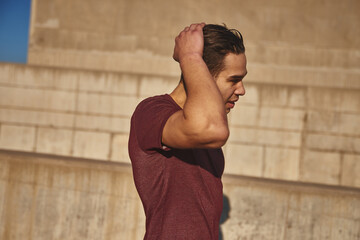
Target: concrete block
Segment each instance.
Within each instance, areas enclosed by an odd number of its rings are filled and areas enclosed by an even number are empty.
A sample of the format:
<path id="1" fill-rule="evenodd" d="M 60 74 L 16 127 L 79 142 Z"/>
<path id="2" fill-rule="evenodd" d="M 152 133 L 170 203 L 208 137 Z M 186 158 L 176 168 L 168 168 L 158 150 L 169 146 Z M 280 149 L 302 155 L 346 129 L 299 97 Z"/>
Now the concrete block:
<path id="1" fill-rule="evenodd" d="M 95 159 L 106 160 L 109 158 L 110 140 L 110 133 L 92 132 L 80 131 L 76 131 L 75 133 L 73 151 L 73 156 L 78 157 L 90 158 Z"/>
<path id="2" fill-rule="evenodd" d="M 37 152 L 42 153 L 46 153 L 60 155 L 70 155 L 71 153 L 72 140 L 73 132 L 72 130 L 61 129 L 47 128 L 38 128 L 37 136 L 36 151 Z"/>
<path id="3" fill-rule="evenodd" d="M 259 113 L 260 109 L 259 106 L 254 105 L 250 105 L 239 103 L 235 106 L 235 108 L 231 110 L 228 116 L 229 116 L 229 121 L 231 126 L 257 126 L 258 124 Z"/>
<path id="4" fill-rule="evenodd" d="M 250 62 L 247 66 L 248 73 L 245 79 L 249 82 L 258 84 L 261 83 L 269 83 L 271 79 L 274 79 L 274 71 L 271 71 L 271 69 L 266 67 L 266 65 L 262 64 L 254 63 L 250 64 Z"/>
<path id="5" fill-rule="evenodd" d="M 312 109 L 318 109 L 335 111 L 344 112 L 349 112 L 360 113 L 360 97 L 359 90 L 342 89 L 342 90 L 337 89 L 319 88 L 309 88 L 308 101 L 309 107 Z"/>
<path id="6" fill-rule="evenodd" d="M 79 93 L 78 106 L 77 110 L 81 113 L 88 113 L 110 115 L 115 115 L 127 117 L 130 117 L 134 111 L 138 102 L 136 97 L 121 96 L 113 95 L 109 95 L 93 93 Z"/>
<path id="7" fill-rule="evenodd" d="M 22 86 L 43 87 L 47 87 L 51 86 L 51 82 L 53 82 L 54 78 L 52 69 L 46 68 L 36 68 L 20 66 L 16 66 L 14 70 L 15 72 L 14 77 L 14 81 L 17 85 Z"/>
<path id="8" fill-rule="evenodd" d="M 358 136 L 360 135 L 360 127 L 359 129 L 360 123 L 360 114 L 346 114 L 344 113 L 340 115 L 339 132 L 339 133 L 351 135 Z"/>
<path id="9" fill-rule="evenodd" d="M 125 51 L 121 52 L 99 52 L 93 53 L 86 51 L 76 51 L 69 49 L 49 49 L 44 48 L 40 50 L 31 47 L 28 52 L 28 62 L 29 64 L 46 66 L 51 67 L 74 68 L 105 71 L 124 72 L 138 74 L 161 75 L 172 77 L 179 77 L 181 73 L 178 65 L 170 56 L 161 56 L 148 51 L 143 51 L 139 50 L 134 52 L 129 52 Z"/>
<path id="10" fill-rule="evenodd" d="M 73 127 L 74 123 L 74 118 L 75 118 L 74 114 L 64 113 L 53 112 L 41 111 L 37 111 L 18 109 L 12 109 L 0 108 L 0 122 L 7 123 L 13 123 L 30 125 L 62 127 Z"/>
<path id="11" fill-rule="evenodd" d="M 2 161 L 2 158 L 0 158 L 1 159 L 0 164 L 0 181 L 4 180 L 4 181 L 6 180 L 7 181 L 9 177 L 9 164 L 6 163 L 8 162 Z"/>
<path id="12" fill-rule="evenodd" d="M 337 112 L 331 111 L 322 111 L 310 110 L 308 113 L 308 117 L 306 126 L 308 131 L 325 132 L 330 132 L 339 133 L 339 119 L 341 114 Z"/>
<path id="13" fill-rule="evenodd" d="M 266 84 L 259 85 L 261 84 L 255 84 L 259 90 L 259 97 L 261 105 L 266 106 L 285 106 L 299 108 L 304 108 L 306 105 L 306 97 L 307 91 L 305 87 L 298 86 L 284 85 L 278 85 Z M 249 92 L 249 95 L 254 94 L 253 92 Z M 246 98 L 248 93 L 246 93 L 245 98 Z M 240 98 L 240 102 L 241 100 L 243 98 Z"/>
<path id="14" fill-rule="evenodd" d="M 130 129 L 130 117 L 116 117 L 100 116 L 77 114 L 76 116 L 76 120 L 75 125 L 77 129 L 85 130 L 89 130 L 104 131 L 115 133 L 128 133 Z"/>
<path id="15" fill-rule="evenodd" d="M 354 50 L 353 51 L 345 49 L 321 49 L 308 46 L 284 46 L 286 45 L 280 46 L 273 43 L 260 43 L 254 44 L 248 43 L 246 44 L 248 60 L 250 62 L 255 62 L 265 64 L 274 64 L 298 67 L 306 66 L 309 67 L 319 67 L 354 68 L 358 67 L 358 62 L 360 62 L 358 51 Z"/>
<path id="16" fill-rule="evenodd" d="M 289 130 L 302 130 L 304 125 L 305 111 L 301 110 L 285 108 L 267 107 L 261 107 L 259 110 L 259 127 L 270 128 Z"/>
<path id="17" fill-rule="evenodd" d="M 344 154 L 342 163 L 341 172 L 341 185 L 347 186 L 356 187 L 360 188 L 360 154 L 355 155 L 351 154 Z"/>
<path id="18" fill-rule="evenodd" d="M 304 157 L 301 162 L 300 167 L 300 181 L 312 182 L 337 185 L 340 184 L 340 172 L 341 162 L 340 153 L 326 152 L 310 151 L 306 151 Z"/>
<path id="19" fill-rule="evenodd" d="M 147 97 L 157 95 L 161 95 L 167 93 L 171 93 L 173 89 L 177 86 L 180 79 L 180 74 L 178 78 L 160 77 L 144 76 L 140 78 L 140 96 L 143 97 Z"/>
<path id="20" fill-rule="evenodd" d="M 14 77 L 14 70 L 15 64 L 3 63 L 4 62 L 0 63 L 0 83 L 7 83 L 7 84 L 12 81 L 13 81 Z"/>
<path id="21" fill-rule="evenodd" d="M 19 107 L 28 108 L 39 109 L 54 110 L 69 111 L 73 111 L 75 107 L 75 93 L 71 92 L 52 90 L 48 90 L 32 89 L 24 88 L 2 87 L 0 85 L 0 104 L 3 106 Z"/>
<path id="22" fill-rule="evenodd" d="M 335 111 L 340 111 L 340 108 L 342 97 L 341 91 L 336 89 L 316 88 L 309 88 L 308 93 L 308 100 L 309 108 L 314 109 L 330 110 Z"/>
<path id="23" fill-rule="evenodd" d="M 228 174 L 242 175 L 262 177 L 263 159 L 263 147 L 259 146 L 246 145 L 242 144 L 233 144 L 231 143 L 226 145 L 225 160 L 225 168 L 224 172 Z"/>
<path id="24" fill-rule="evenodd" d="M 3 124 L 1 125 L 0 134 L 0 148 L 3 149 L 15 150 L 26 151 L 32 151 L 34 150 L 35 142 L 35 128 L 33 127 L 18 126 L 12 125 L 7 125 Z"/>
<path id="25" fill-rule="evenodd" d="M 298 149 L 281 148 L 265 147 L 264 175 L 263 176 L 267 178 L 270 178 L 286 180 L 297 181 L 299 177 L 300 150 Z"/>
<path id="26" fill-rule="evenodd" d="M 111 161 L 127 163 L 131 164 L 131 163 L 128 152 L 128 143 L 129 135 L 127 134 L 117 134 L 115 135 L 114 135 L 112 140 L 111 157 L 110 156 Z"/>
<path id="27" fill-rule="evenodd" d="M 17 65 L 13 64 L 11 69 L 13 73 L 10 78 L 0 80 L 2 82 L 12 85 L 25 87 L 44 88 L 58 89 L 69 90 L 75 90 L 77 83 L 76 74 L 74 71 L 61 69 L 57 69 L 42 67 L 36 67 L 25 65 Z"/>
<path id="28" fill-rule="evenodd" d="M 54 86 L 53 87 L 57 89 L 72 90 L 77 90 L 79 79 L 78 81 L 79 75 L 78 77 L 79 74 L 77 70 L 66 69 L 59 69 L 55 68 L 54 70 L 53 68 L 53 74 L 54 78 L 53 83 Z"/>
<path id="29" fill-rule="evenodd" d="M 360 90 L 345 90 L 347 91 L 342 91 L 342 98 L 340 106 L 342 112 L 349 112 L 360 113 Z"/>
<path id="30" fill-rule="evenodd" d="M 315 134 L 309 133 L 306 137 L 306 146 L 310 149 L 318 149 L 322 150 L 343 152 L 354 153 L 360 153 L 360 138 L 354 137 L 343 136 L 335 135 Z"/>
<path id="31" fill-rule="evenodd" d="M 260 100 L 261 105 L 266 106 L 286 106 L 288 102 L 288 91 L 287 87 L 279 85 L 263 85 L 261 86 L 260 97 L 261 95 Z"/>
<path id="32" fill-rule="evenodd" d="M 246 79 L 254 83 L 260 84 L 283 85 L 298 87 L 319 87 L 332 88 L 340 90 L 353 89 L 360 89 L 359 75 L 356 71 L 338 69 L 334 70 L 327 68 L 323 69 L 319 68 L 295 67 L 283 66 L 275 66 L 272 64 L 262 64 L 252 63 L 247 66 L 249 73 Z"/>
<path id="33" fill-rule="evenodd" d="M 353 135 L 357 136 L 360 135 L 360 131 L 359 127 L 360 121 L 360 114 L 352 114 L 329 111 L 309 111 L 307 125 L 308 130 L 312 131 L 323 132 L 328 132 L 338 134 L 349 135 Z"/>
<path id="34" fill-rule="evenodd" d="M 297 87 L 289 86 L 288 89 L 288 100 L 287 105 L 291 107 L 301 108 L 305 108 L 307 104 L 307 89 L 304 87 Z"/>
<path id="35" fill-rule="evenodd" d="M 262 144 L 270 146 L 301 147 L 301 132 L 283 131 L 273 130 L 267 129 L 244 127 L 230 127 L 230 133 L 229 142 L 234 142 L 250 144 L 255 144 L 257 145 Z"/>
<path id="36" fill-rule="evenodd" d="M 90 72 L 79 72 L 79 90 L 84 91 L 108 93 L 115 93 L 127 95 L 136 95 L 137 91 L 138 79 L 138 75 L 124 74 L 107 73 L 88 71 Z"/>

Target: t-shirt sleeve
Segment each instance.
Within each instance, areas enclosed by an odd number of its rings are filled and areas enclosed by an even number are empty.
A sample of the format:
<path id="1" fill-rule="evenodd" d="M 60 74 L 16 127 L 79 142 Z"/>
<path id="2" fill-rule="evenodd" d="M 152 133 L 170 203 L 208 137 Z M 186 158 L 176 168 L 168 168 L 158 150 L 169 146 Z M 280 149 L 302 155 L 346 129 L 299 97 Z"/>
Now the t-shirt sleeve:
<path id="1" fill-rule="evenodd" d="M 169 117 L 173 114 L 180 109 L 175 106 L 170 102 L 166 100 L 162 99 L 154 99 L 150 100 L 146 100 L 140 103 L 134 113 L 132 121 L 136 136 L 139 146 L 142 150 L 147 151 L 157 149 L 168 150 L 167 147 L 162 145 L 162 135 L 163 129 Z"/>

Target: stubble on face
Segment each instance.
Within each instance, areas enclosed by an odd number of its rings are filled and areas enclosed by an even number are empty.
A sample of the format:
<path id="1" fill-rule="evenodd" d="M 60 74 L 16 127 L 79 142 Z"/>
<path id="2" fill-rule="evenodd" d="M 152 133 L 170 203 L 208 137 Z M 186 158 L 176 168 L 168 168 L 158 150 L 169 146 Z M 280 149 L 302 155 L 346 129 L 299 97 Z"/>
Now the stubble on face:
<path id="1" fill-rule="evenodd" d="M 224 59 L 224 69 L 217 75 L 216 82 L 219 89 L 223 98 L 226 111 L 228 114 L 234 106 L 236 101 L 238 101 L 239 97 L 245 94 L 245 90 L 242 84 L 243 79 L 247 73 L 246 64 L 246 58 L 245 54 L 235 54 L 231 53 L 226 55 Z"/>

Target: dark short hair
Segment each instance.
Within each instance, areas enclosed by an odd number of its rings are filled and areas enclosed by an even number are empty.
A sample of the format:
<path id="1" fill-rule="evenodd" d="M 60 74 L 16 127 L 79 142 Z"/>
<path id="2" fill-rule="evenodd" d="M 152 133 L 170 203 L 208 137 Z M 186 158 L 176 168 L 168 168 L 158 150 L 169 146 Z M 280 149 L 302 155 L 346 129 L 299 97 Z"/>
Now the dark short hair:
<path id="1" fill-rule="evenodd" d="M 218 74 L 223 70 L 224 66 L 224 59 L 227 54 L 232 53 L 236 54 L 240 54 L 245 52 L 245 48 L 243 43 L 243 39 L 241 34 L 238 30 L 234 29 L 229 29 L 224 25 L 206 24 L 203 29 L 204 43 L 203 58 L 211 73 L 213 77 L 217 77 Z"/>

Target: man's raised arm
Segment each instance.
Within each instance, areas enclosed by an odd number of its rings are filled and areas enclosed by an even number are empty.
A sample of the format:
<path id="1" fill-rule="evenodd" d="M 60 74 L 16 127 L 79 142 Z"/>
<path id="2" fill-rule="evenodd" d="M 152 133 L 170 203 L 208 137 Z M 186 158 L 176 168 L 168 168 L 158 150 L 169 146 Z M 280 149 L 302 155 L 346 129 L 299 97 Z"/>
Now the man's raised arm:
<path id="1" fill-rule="evenodd" d="M 186 99 L 182 110 L 175 113 L 169 118 L 164 127 L 162 135 L 162 141 L 164 145 L 176 148 L 218 148 L 224 145 L 229 135 L 229 132 L 225 108 L 224 101 L 213 77 L 210 73 L 202 57 L 204 45 L 203 33 L 202 28 L 206 25 L 203 23 L 199 24 L 193 24 L 189 27 L 186 27 L 175 39 L 174 59 L 179 62 L 185 83 L 179 90 L 178 88 L 170 95 L 175 99 L 182 96 Z"/>

